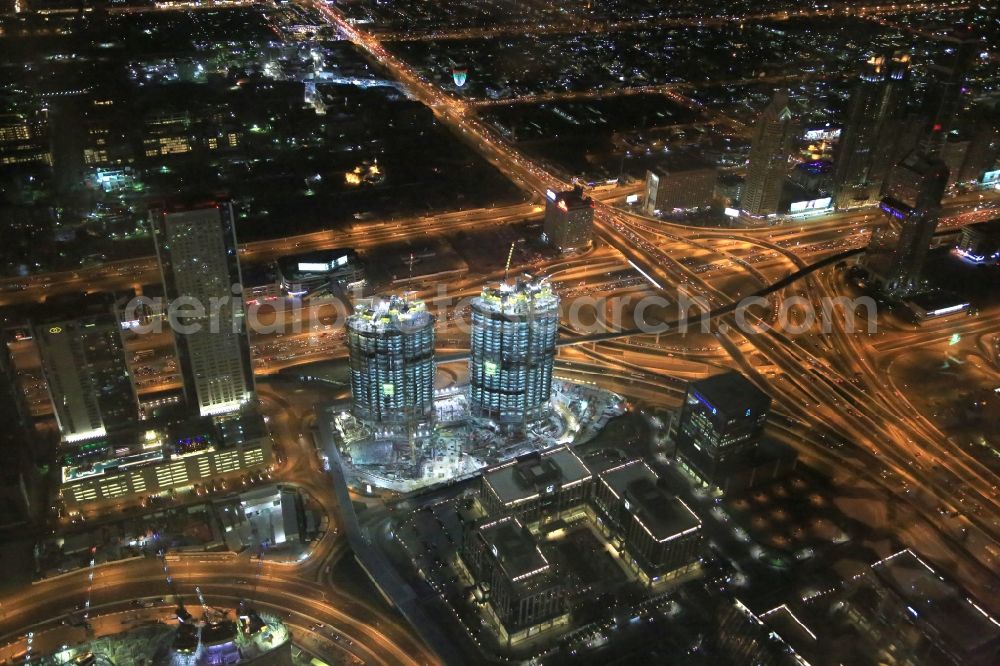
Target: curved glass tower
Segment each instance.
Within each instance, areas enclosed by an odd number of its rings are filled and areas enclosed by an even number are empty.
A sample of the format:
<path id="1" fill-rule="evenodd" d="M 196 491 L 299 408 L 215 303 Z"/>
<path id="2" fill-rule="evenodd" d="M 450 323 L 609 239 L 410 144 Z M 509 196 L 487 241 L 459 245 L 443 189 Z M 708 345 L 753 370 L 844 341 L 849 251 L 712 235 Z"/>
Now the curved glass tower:
<path id="1" fill-rule="evenodd" d="M 505 426 L 524 425 L 545 416 L 551 392 L 552 375 L 559 320 L 559 299 L 546 280 L 520 279 L 513 283 L 489 284 L 472 303 L 472 328 L 469 370 L 470 390 L 470 410 L 473 417 L 488 419 Z"/>
<path id="2" fill-rule="evenodd" d="M 405 430 L 430 421 L 433 415 L 433 391 L 435 375 L 434 349 L 435 345 L 434 320 L 422 301 L 393 297 L 388 300 L 357 306 L 353 315 L 348 317 L 346 326 L 349 355 L 353 411 L 357 418 L 370 422 Z"/>

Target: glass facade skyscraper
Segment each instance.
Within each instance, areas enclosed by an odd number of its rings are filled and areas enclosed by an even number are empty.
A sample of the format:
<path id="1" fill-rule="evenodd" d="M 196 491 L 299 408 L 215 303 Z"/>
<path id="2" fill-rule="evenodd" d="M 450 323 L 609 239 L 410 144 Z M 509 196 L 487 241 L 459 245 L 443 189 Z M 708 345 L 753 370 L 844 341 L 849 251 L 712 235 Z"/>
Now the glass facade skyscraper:
<path id="1" fill-rule="evenodd" d="M 862 72 L 852 96 L 844 133 L 837 151 L 834 178 L 837 208 L 843 209 L 875 203 L 894 154 L 895 128 L 891 121 L 901 117 L 905 109 L 909 67 L 909 57 L 906 53 L 893 56 L 877 55 L 870 58 Z"/>
<path id="2" fill-rule="evenodd" d="M 34 324 L 34 334 L 39 346 L 43 369 L 62 441 L 69 444 L 105 436 L 109 430 L 134 423 L 138 417 L 138 404 L 135 388 L 126 364 L 121 325 L 110 303 L 97 298 L 79 303 L 78 316 L 74 318 L 42 319 Z"/>
<path id="3" fill-rule="evenodd" d="M 151 211 L 150 216 L 166 297 L 172 303 L 182 298 L 201 307 L 198 312 L 193 308 L 178 308 L 174 336 L 187 400 L 192 409 L 196 406 L 200 417 L 236 412 L 252 400 L 254 389 L 250 349 L 242 297 L 242 287 L 232 203 L 223 202 L 176 210 L 157 209 Z"/>
<path id="4" fill-rule="evenodd" d="M 722 479 L 749 461 L 755 452 L 769 412 L 771 399 L 740 373 L 728 372 L 690 383 L 683 404 L 676 438 L 677 453 L 691 470 L 705 482 L 718 485 Z"/>
<path id="5" fill-rule="evenodd" d="M 469 367 L 470 395 L 470 410 L 473 417 L 491 420 L 503 426 L 523 425 L 545 416 L 551 394 L 552 376 L 559 321 L 559 299 L 547 281 L 527 278 L 509 282 L 487 285 L 472 303 L 471 353 Z"/>
<path id="6" fill-rule="evenodd" d="M 346 322 L 353 410 L 356 417 L 374 424 L 408 429 L 433 420 L 435 366 L 434 354 L 435 344 L 434 318 L 427 310 L 423 301 L 393 297 L 388 300 L 359 306 Z"/>
<path id="7" fill-rule="evenodd" d="M 786 93 L 778 92 L 761 114 L 755 126 L 748 160 L 746 181 L 741 200 L 741 209 L 753 217 L 764 217 L 778 212 L 783 184 L 788 171 L 788 159 L 796 126 Z"/>

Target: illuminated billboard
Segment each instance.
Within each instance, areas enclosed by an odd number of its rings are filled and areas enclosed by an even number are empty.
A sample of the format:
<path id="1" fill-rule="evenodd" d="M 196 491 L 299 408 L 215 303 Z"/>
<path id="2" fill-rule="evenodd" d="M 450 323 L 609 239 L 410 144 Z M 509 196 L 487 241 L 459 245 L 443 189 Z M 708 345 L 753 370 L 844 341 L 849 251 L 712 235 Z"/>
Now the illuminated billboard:
<path id="1" fill-rule="evenodd" d="M 326 263 L 298 263 L 298 271 L 309 272 L 325 272 L 330 270 L 331 268 L 330 264 Z"/>
<path id="2" fill-rule="evenodd" d="M 818 211 L 828 209 L 832 202 L 832 197 L 823 197 L 816 199 L 804 201 L 793 202 L 790 207 L 790 212 L 792 214 L 810 211 Z"/>
<path id="3" fill-rule="evenodd" d="M 984 173 L 982 180 L 982 184 L 987 185 L 1000 183 L 1000 170 L 992 170 Z"/>
<path id="4" fill-rule="evenodd" d="M 737 209 L 727 207 L 724 210 L 724 214 L 729 217 L 738 218 L 740 214 L 739 210 Z"/>
<path id="5" fill-rule="evenodd" d="M 833 141 L 839 139 L 841 134 L 841 128 L 820 128 L 808 130 L 804 133 L 804 138 L 809 141 Z"/>

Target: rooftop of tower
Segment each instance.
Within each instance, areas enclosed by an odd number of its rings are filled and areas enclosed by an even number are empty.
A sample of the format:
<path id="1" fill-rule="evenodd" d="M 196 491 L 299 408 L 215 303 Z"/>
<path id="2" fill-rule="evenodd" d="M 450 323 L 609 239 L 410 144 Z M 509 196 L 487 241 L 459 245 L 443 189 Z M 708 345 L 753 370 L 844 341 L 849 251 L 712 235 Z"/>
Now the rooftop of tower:
<path id="1" fill-rule="evenodd" d="M 553 290 L 547 278 L 536 278 L 526 275 L 513 281 L 496 282 L 485 285 L 480 295 L 473 302 L 474 307 L 483 310 L 508 314 L 527 314 L 532 308 L 536 311 L 554 310 L 558 308 L 559 300 L 557 295 Z"/>
<path id="2" fill-rule="evenodd" d="M 386 300 L 381 299 L 356 305 L 354 313 L 347 320 L 348 328 L 368 332 L 407 332 L 433 324 L 433 318 L 423 301 L 418 299 L 410 299 L 400 296 L 392 296 Z"/>

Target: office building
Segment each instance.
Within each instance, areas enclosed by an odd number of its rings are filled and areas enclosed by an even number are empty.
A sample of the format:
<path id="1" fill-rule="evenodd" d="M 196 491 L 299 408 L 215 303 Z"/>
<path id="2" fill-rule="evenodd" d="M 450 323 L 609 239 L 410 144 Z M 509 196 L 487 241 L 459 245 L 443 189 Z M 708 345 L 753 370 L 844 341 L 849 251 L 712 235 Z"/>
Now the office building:
<path id="1" fill-rule="evenodd" d="M 346 323 L 353 411 L 358 418 L 371 423 L 400 428 L 406 433 L 420 424 L 430 422 L 433 415 L 433 392 L 435 373 L 434 349 L 435 345 L 434 320 L 422 301 L 393 297 L 388 300 L 358 306 Z"/>
<path id="2" fill-rule="evenodd" d="M 562 518 L 569 512 L 573 511 L 588 498 L 593 477 L 590 471 L 580 458 L 569 448 L 562 446 L 539 453 L 532 453 L 491 468 L 484 471 L 481 479 L 480 500 L 485 510 L 492 516 L 514 515 L 527 524 L 541 523 Z"/>
<path id="3" fill-rule="evenodd" d="M 692 382 L 688 386 L 680 417 L 676 439 L 676 452 L 683 465 L 705 484 L 725 489 L 729 478 L 754 461 L 756 451 L 769 411 L 771 399 L 740 373 L 727 372 L 704 379 Z"/>
<path id="4" fill-rule="evenodd" d="M 486 614 L 501 640 L 509 645 L 550 628 L 568 623 L 569 619 L 564 586 L 555 570 L 539 547 L 535 538 L 516 517 L 506 516 L 477 525 L 469 537 L 465 539 L 462 552 L 462 562 L 476 582 L 474 597 L 485 606 Z"/>
<path id="5" fill-rule="evenodd" d="M 244 312 L 233 208 L 231 203 L 223 202 L 182 209 L 156 209 L 151 211 L 150 218 L 167 302 L 179 305 L 178 298 L 198 305 L 194 307 L 177 307 L 171 322 L 187 401 L 190 408 L 205 416 L 238 411 L 253 399 L 254 389 L 250 350 Z"/>
<path id="6" fill-rule="evenodd" d="M 487 285 L 472 303 L 471 351 L 469 369 L 471 415 L 477 418 L 488 419 L 502 426 L 520 427 L 544 417 L 548 410 L 559 321 L 559 299 L 545 279 L 526 278 L 513 281 Z"/>
<path id="7" fill-rule="evenodd" d="M 898 54 L 894 56 L 874 55 L 866 64 L 852 95 L 845 128 L 837 150 L 834 183 L 837 208 L 843 209 L 876 203 L 892 156 L 892 141 L 891 120 L 899 118 L 905 107 L 909 68 L 909 55 Z"/>
<path id="8" fill-rule="evenodd" d="M 4 328 L 0 328 L 0 416 L 5 426 L 0 432 L 0 456 L 4 462 L 0 470 L 0 531 L 32 518 L 36 512 L 49 505 L 38 501 L 38 490 L 42 488 L 35 461 L 41 457 L 37 448 L 41 439 L 35 429 L 27 399 L 18 381 L 10 342 L 23 335 L 21 327 L 12 330 L 5 327 L 12 322 L 3 319 Z"/>
<path id="9" fill-rule="evenodd" d="M 932 157 L 939 157 L 963 107 L 966 78 L 985 45 L 981 37 L 969 27 L 961 27 L 941 39 L 945 51 L 929 65 L 930 81 L 925 99 L 923 112 L 924 122 L 922 135 L 919 146 L 922 153 Z"/>
<path id="10" fill-rule="evenodd" d="M 46 112 L 0 113 L 0 166 L 26 165 L 49 166 L 53 163 L 50 142 L 48 117 Z"/>
<path id="11" fill-rule="evenodd" d="M 913 294 L 921 288 L 921 273 L 933 233 L 937 225 L 941 199 L 948 181 L 948 170 L 941 160 L 912 152 L 907 158 L 893 169 L 886 184 L 880 207 L 884 214 L 884 222 L 874 229 L 861 264 L 868 274 L 870 284 L 885 295 L 894 298 L 902 298 Z"/>
<path id="12" fill-rule="evenodd" d="M 992 116 L 984 117 L 972 122 L 967 134 L 970 141 L 970 145 L 957 178 L 959 184 L 972 185 L 982 183 L 986 174 L 997 171 L 997 163 L 1000 156 L 1000 108 L 993 111 Z"/>
<path id="13" fill-rule="evenodd" d="M 33 327 L 55 416 L 63 443 L 70 444 L 104 436 L 110 431 L 134 424 L 138 418 L 138 402 L 135 387 L 126 364 L 121 325 L 110 300 L 98 298 L 57 302 L 53 308 L 63 312 L 73 311 L 77 314 L 71 318 L 38 317 Z"/>
<path id="14" fill-rule="evenodd" d="M 939 155 L 940 159 L 948 170 L 949 176 L 946 184 L 949 189 L 957 184 L 968 156 L 971 149 L 971 137 L 963 133 L 953 132 L 944 142 Z"/>
<path id="15" fill-rule="evenodd" d="M 761 217 L 776 214 L 779 208 L 782 188 L 788 168 L 788 159 L 796 126 L 786 92 L 778 92 L 761 114 L 755 126 L 747 167 L 747 175 L 741 202 L 741 209 L 750 216 Z"/>
<path id="16" fill-rule="evenodd" d="M 571 190 L 560 192 L 547 191 L 544 231 L 546 240 L 561 252 L 569 252 L 588 248 L 592 244 L 593 229 L 594 201 L 584 194 L 582 187 L 578 186 Z"/>
<path id="17" fill-rule="evenodd" d="M 970 225 L 963 227 L 959 241 L 956 247 L 957 254 L 974 263 L 1000 263 L 1000 219 L 987 222 Z"/>
<path id="18" fill-rule="evenodd" d="M 1000 621 L 986 610 L 983 603 L 948 579 L 945 572 L 937 570 L 910 549 L 904 549 L 885 557 L 853 576 L 835 597 L 835 612 L 826 616 L 830 624 L 846 624 L 856 632 L 856 640 L 866 645 L 866 654 L 876 657 L 875 661 L 915 664 L 939 664 L 953 666 L 989 666 L 1000 661 Z"/>
<path id="19" fill-rule="evenodd" d="M 594 485 L 593 505 L 607 530 L 612 543 L 622 554 L 622 560 L 646 586 L 673 579 L 697 569 L 702 552 L 702 522 L 682 500 L 658 486 L 658 477 L 645 462 L 636 459 L 613 467 L 599 474 Z"/>
<path id="20" fill-rule="evenodd" d="M 281 257 L 276 262 L 277 278 L 281 291 L 289 296 L 306 298 L 334 293 L 344 294 L 361 289 L 365 284 L 365 273 L 360 257 L 353 249 L 346 248 L 328 249 Z"/>
<path id="21" fill-rule="evenodd" d="M 718 172 L 716 167 L 697 160 L 679 158 L 670 161 L 647 172 L 645 210 L 647 214 L 668 213 L 678 210 L 683 211 L 708 208 L 714 203 L 716 183 Z"/>

